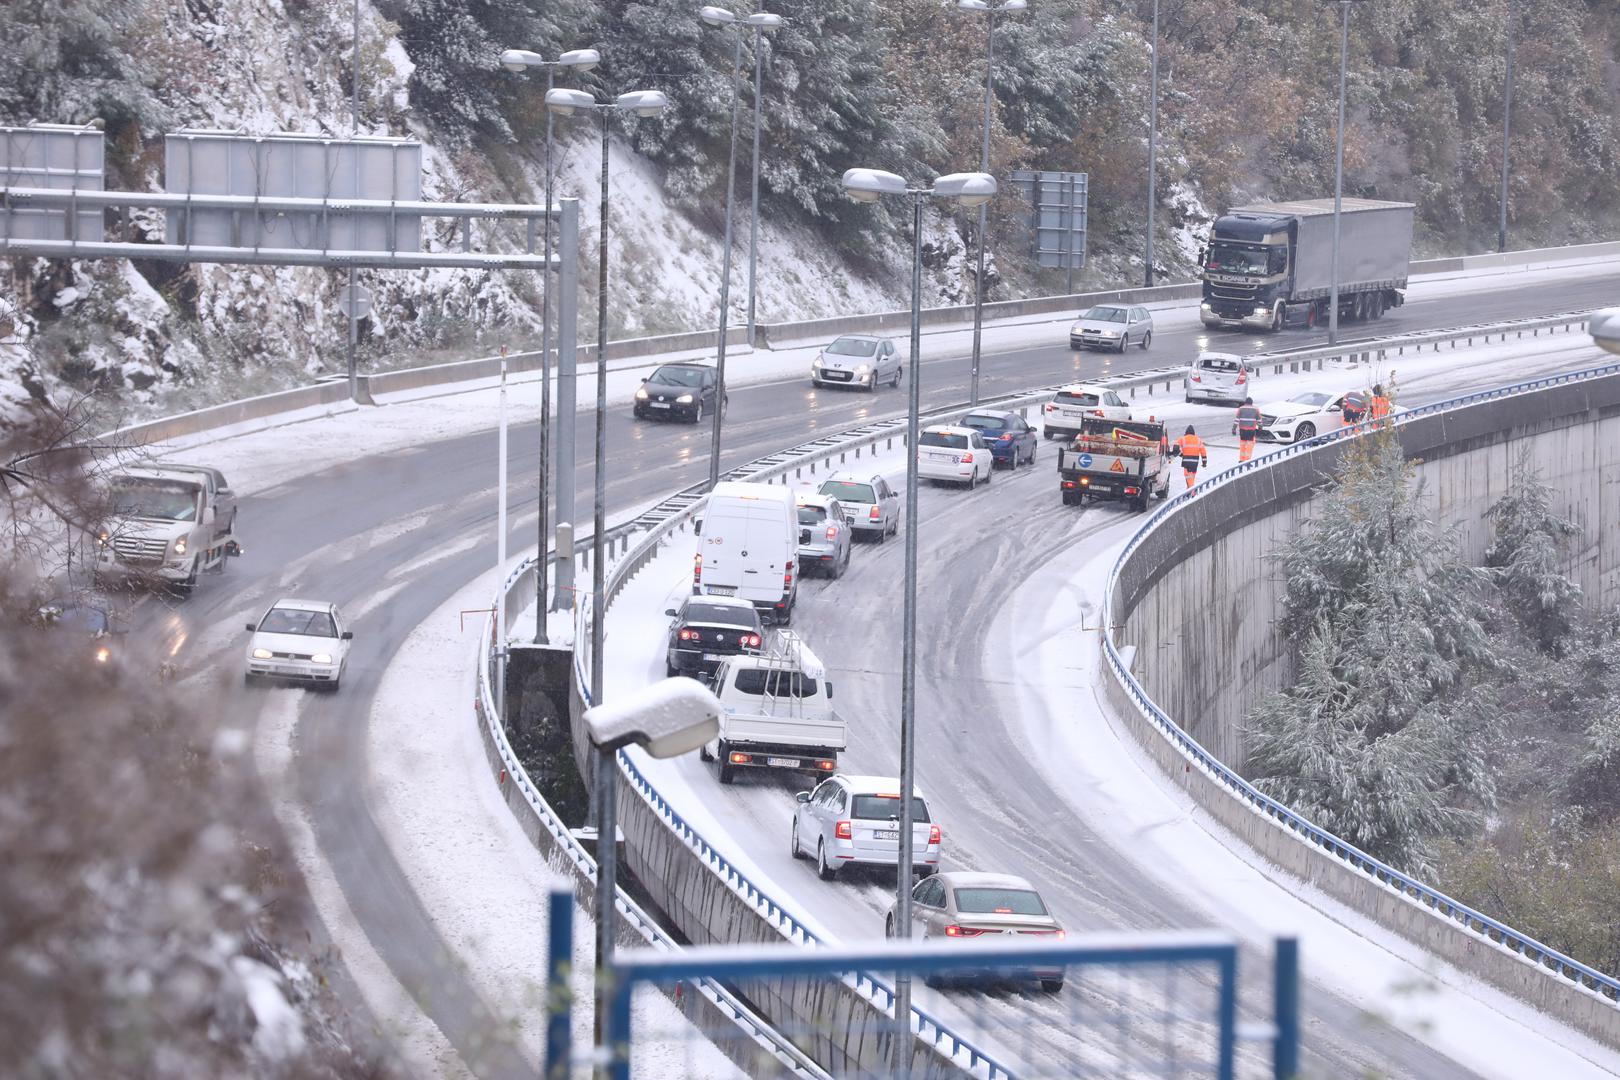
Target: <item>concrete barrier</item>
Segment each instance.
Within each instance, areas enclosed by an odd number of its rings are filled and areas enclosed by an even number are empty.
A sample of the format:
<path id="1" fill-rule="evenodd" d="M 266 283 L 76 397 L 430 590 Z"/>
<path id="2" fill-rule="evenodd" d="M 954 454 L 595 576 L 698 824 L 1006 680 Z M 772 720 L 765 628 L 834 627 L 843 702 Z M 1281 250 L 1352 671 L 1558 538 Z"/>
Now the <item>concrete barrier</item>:
<path id="1" fill-rule="evenodd" d="M 1259 795 L 1239 778 L 1247 751 L 1241 720 L 1260 697 L 1291 683 L 1293 654 L 1274 624 L 1284 585 L 1273 555 L 1310 517 L 1312 501 L 1350 445 L 1341 438 L 1252 465 L 1150 523 L 1121 557 L 1111 581 L 1110 622 L 1122 625 L 1106 665 L 1108 698 L 1142 747 L 1200 806 L 1267 859 L 1435 954 L 1613 1047 L 1620 1048 L 1620 1015 L 1614 982 L 1366 856 Z M 1592 602 L 1607 605 L 1620 600 L 1620 501 L 1613 498 L 1613 478 L 1620 473 L 1620 373 L 1610 372 L 1510 394 L 1482 395 L 1454 408 L 1426 410 L 1395 427 L 1405 454 L 1416 461 L 1436 523 L 1459 526 L 1464 554 L 1480 562 L 1490 533 L 1483 511 L 1503 493 L 1518 455 L 1524 451 L 1557 493 L 1556 509 L 1584 525 L 1584 539 L 1569 568 Z"/>
<path id="2" fill-rule="evenodd" d="M 127 426 L 101 436 L 102 442 L 117 446 L 147 446 L 210 430 L 235 428 L 256 421 L 280 421 L 287 416 L 307 411 L 313 413 L 345 411 L 356 408 L 350 400 L 346 382 L 327 382 L 263 395 Z"/>

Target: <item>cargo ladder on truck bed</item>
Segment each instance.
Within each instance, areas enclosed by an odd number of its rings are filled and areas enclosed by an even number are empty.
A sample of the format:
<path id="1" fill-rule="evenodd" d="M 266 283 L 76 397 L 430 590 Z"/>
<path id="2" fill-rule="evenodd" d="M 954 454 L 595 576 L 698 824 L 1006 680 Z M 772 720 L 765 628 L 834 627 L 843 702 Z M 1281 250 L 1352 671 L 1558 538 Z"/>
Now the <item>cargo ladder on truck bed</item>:
<path id="1" fill-rule="evenodd" d="M 780 628 L 768 636 L 759 657 L 770 665 L 763 680 L 762 709 L 768 715 L 795 715 L 800 711 L 802 698 L 801 690 L 804 680 L 821 678 L 824 674 L 821 663 L 801 637 L 792 630 Z M 785 712 L 777 712 L 783 698 L 787 703 Z"/>

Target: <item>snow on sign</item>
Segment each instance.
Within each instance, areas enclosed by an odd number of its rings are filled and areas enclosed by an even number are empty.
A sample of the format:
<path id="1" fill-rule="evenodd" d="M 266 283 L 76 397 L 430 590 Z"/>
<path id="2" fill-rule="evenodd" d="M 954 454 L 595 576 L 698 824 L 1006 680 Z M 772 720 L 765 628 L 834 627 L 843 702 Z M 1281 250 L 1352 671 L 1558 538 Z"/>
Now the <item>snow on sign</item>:
<path id="1" fill-rule="evenodd" d="M 31 124 L 25 127 L 0 127 L 0 187 L 101 191 L 104 187 L 104 136 L 101 130 L 87 126 Z M 15 206 L 8 202 L 0 207 L 0 240 L 56 240 L 73 239 L 96 244 L 103 240 L 104 211 L 99 206 L 77 210 Z"/>
<path id="2" fill-rule="evenodd" d="M 1087 453 L 1082 453 L 1079 457 L 1079 464 L 1081 468 L 1090 468 L 1093 462 L 1092 456 Z"/>

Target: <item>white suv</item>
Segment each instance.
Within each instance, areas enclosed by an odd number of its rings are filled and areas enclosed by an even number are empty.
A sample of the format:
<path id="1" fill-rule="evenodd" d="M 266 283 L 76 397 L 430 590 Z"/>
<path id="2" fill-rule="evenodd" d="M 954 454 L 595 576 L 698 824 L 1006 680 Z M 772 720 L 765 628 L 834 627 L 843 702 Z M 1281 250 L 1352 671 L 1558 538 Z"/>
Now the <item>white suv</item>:
<path id="1" fill-rule="evenodd" d="M 831 881 L 843 866 L 861 864 L 895 867 L 899 848 L 900 784 L 896 778 L 837 774 L 826 779 L 810 792 L 799 792 L 792 825 L 791 851 L 794 858 L 815 858 L 819 877 Z M 916 872 L 925 878 L 939 871 L 941 838 L 940 825 L 932 822 L 925 797 L 914 787 L 912 807 L 913 827 L 913 862 Z"/>
<path id="2" fill-rule="evenodd" d="M 978 429 L 957 426 L 942 425 L 925 428 L 919 435 L 917 450 L 918 474 L 920 478 L 963 484 L 971 490 L 981 479 L 988 484 L 993 478 L 994 461 L 991 450 Z"/>

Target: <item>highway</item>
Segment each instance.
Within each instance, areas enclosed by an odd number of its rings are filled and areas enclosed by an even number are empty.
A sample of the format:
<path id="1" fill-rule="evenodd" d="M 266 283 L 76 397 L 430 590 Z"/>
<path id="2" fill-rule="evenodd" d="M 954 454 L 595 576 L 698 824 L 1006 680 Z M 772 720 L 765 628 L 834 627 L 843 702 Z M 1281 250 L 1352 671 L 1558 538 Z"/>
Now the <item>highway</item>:
<path id="1" fill-rule="evenodd" d="M 242 499 L 241 510 L 247 555 L 170 612 L 149 604 L 146 618 L 178 621 L 167 629 L 187 678 L 204 687 L 231 722 L 250 732 L 279 691 L 244 690 L 240 682 L 241 625 L 279 595 L 333 599 L 347 610 L 358 631 L 343 691 L 329 698 L 300 692 L 293 729 L 292 781 L 326 863 L 371 945 L 467 1063 L 485 1077 L 532 1072 L 504 1036 L 503 1020 L 477 999 L 383 843 L 365 789 L 365 737 L 378 675 L 409 631 L 465 583 L 489 567 L 493 548 L 495 437 L 491 431 L 344 463 Z M 1162 314 L 1152 350 L 1117 356 L 1075 355 L 1066 346 L 1066 324 L 1053 324 L 1053 345 L 988 354 L 983 368 L 985 394 L 1187 361 L 1204 338 L 1212 348 L 1299 347 L 1312 341 L 1303 331 L 1270 338 L 1205 333 L 1188 307 Z M 727 424 L 727 463 L 737 463 L 861 420 L 900 413 L 905 394 L 812 391 L 804 379 L 734 389 Z M 1451 288 L 1413 288 L 1410 303 L 1372 327 L 1382 334 L 1581 309 L 1611 303 L 1620 289 L 1620 275 L 1611 263 L 1544 285 L 1522 274 L 1480 278 L 1478 292 L 1454 296 Z M 626 409 L 615 410 L 609 424 L 609 511 L 630 507 L 706 476 L 707 430 L 632 422 Z M 1084 841 L 1066 842 L 1062 854 L 1047 852 L 1075 897 L 1077 925 L 1199 925 L 1194 913 L 1175 903 L 1154 903 L 1159 892 L 1123 858 L 1099 871 Z M 1366 1060 L 1400 1076 L 1458 1075 L 1410 1038 L 1390 1035 L 1369 1042 Z M 966 399 L 966 360 L 959 356 L 930 357 L 925 339 L 924 402 L 933 406 Z M 895 587 L 890 550 L 861 550 L 855 571 L 840 586 Z M 511 488 L 514 551 L 533 541 L 534 492 L 518 470 Z M 578 522 L 589 522 L 590 424 L 581 420 Z M 1060 538 L 1030 522 L 1015 559 L 1031 561 Z M 513 462 L 532 461 L 538 449 L 535 424 L 512 428 Z M 967 567 L 952 563 L 956 586 L 941 590 L 941 603 L 972 605 Z M 986 686 L 950 684 L 973 706 L 959 715 L 993 714 Z M 1007 499 L 1048 472 L 1049 447 L 1037 474 L 998 480 L 995 499 Z M 991 782 L 1013 762 L 988 752 L 974 755 L 973 772 Z M 820 648 L 835 641 L 813 603 L 805 606 L 804 624 Z M 1001 546 L 959 533 L 962 558 L 992 557 Z M 1019 798 L 1011 807 L 1028 814 L 1041 810 L 1041 800 Z M 852 680 L 856 693 L 876 695 L 881 681 Z M 923 773 L 925 785 L 947 765 L 930 760 Z M 1036 522 L 1055 511 L 1033 495 Z M 925 518 L 950 504 L 929 494 Z M 831 650 L 828 661 L 839 667 L 847 656 Z M 1345 326 L 1346 338 L 1370 328 Z M 883 753 L 877 742 L 856 753 Z M 202 449 L 184 456 L 206 461 Z M 942 654 L 929 663 L 957 662 Z"/>

